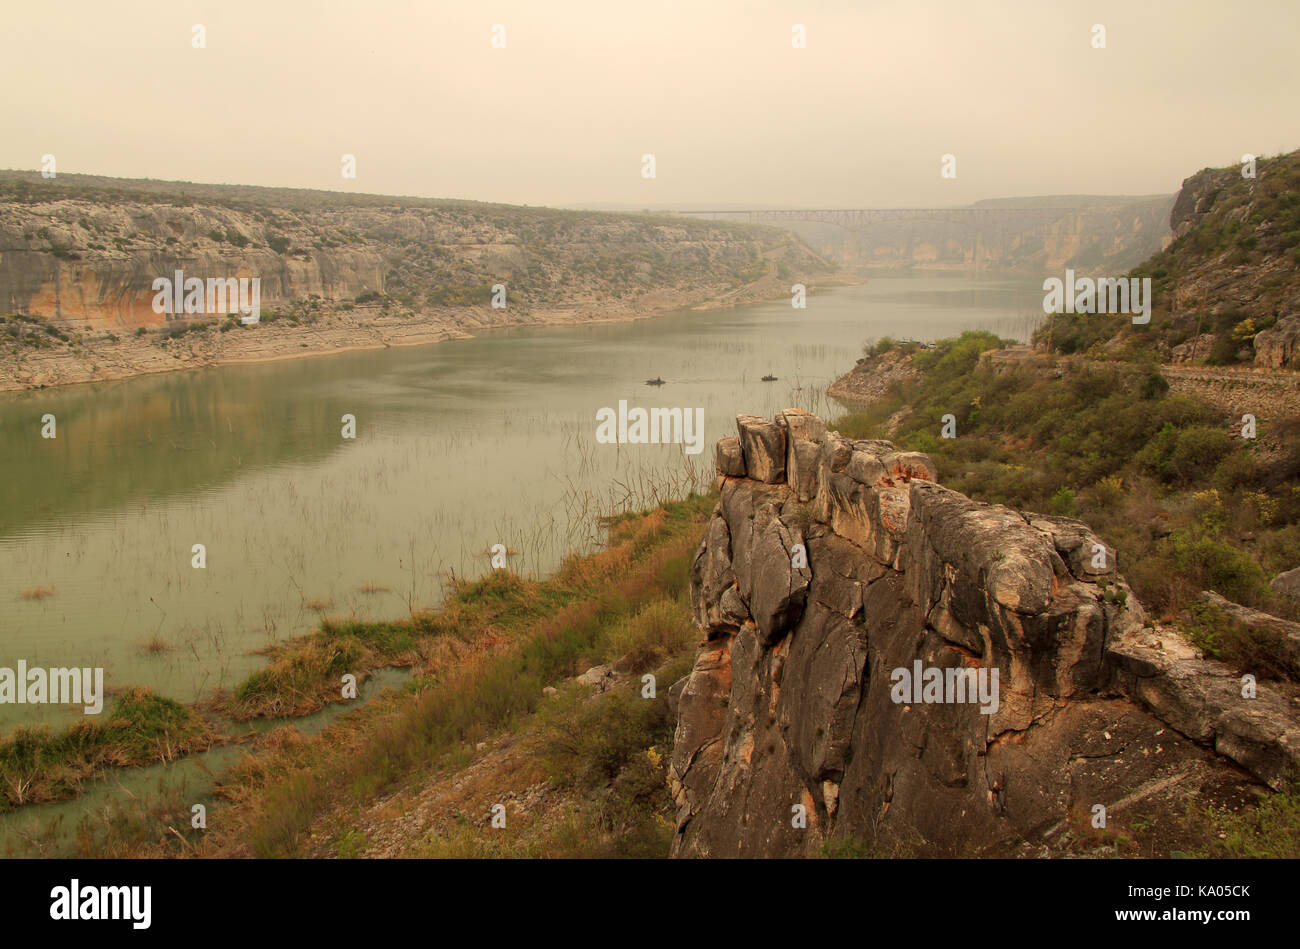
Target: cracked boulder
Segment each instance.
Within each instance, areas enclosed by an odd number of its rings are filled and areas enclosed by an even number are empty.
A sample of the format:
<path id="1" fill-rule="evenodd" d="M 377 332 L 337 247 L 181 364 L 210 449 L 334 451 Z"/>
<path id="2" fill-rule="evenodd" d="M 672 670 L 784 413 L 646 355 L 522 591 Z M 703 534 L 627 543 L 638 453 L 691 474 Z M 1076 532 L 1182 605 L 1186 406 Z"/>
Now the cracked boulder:
<path id="1" fill-rule="evenodd" d="M 786 431 L 776 423 L 757 416 L 741 415 L 736 420 L 747 476 L 758 482 L 773 483 L 783 481 L 785 476 Z"/>

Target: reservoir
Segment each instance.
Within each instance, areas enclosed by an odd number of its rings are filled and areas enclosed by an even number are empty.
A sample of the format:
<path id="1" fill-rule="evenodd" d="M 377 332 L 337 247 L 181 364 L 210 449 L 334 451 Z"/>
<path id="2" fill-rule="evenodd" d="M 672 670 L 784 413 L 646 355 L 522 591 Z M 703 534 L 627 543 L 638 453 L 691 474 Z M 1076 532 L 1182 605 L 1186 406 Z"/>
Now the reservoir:
<path id="1" fill-rule="evenodd" d="M 630 323 L 514 328 L 447 343 L 189 371 L 42 391 L 0 394 L 0 666 L 102 667 L 108 694 L 138 684 L 185 702 L 237 683 L 266 660 L 257 651 L 314 628 L 322 616 L 391 620 L 440 603 L 448 576 L 475 577 L 490 569 L 493 547 L 504 546 L 511 570 L 544 576 L 569 552 L 590 550 L 599 540 L 599 516 L 711 486 L 714 440 L 735 430 L 735 415 L 802 407 L 833 419 L 843 408 L 827 401 L 823 390 L 861 355 L 864 342 L 883 336 L 931 340 L 978 328 L 1023 341 L 1042 316 L 1039 282 L 936 275 L 870 277 L 865 284 L 811 295 L 802 311 L 785 300 L 724 311 L 685 311 Z M 599 443 L 597 413 L 624 400 L 632 407 L 702 409 L 704 451 L 689 455 L 680 444 Z M 23 722 L 70 723 L 80 711 L 46 705 L 2 705 L 0 734 Z M 42 416 L 57 419 L 57 438 L 41 438 Z M 355 417 L 355 438 L 343 438 L 345 414 Z M 191 566 L 201 543 L 206 567 Z"/>

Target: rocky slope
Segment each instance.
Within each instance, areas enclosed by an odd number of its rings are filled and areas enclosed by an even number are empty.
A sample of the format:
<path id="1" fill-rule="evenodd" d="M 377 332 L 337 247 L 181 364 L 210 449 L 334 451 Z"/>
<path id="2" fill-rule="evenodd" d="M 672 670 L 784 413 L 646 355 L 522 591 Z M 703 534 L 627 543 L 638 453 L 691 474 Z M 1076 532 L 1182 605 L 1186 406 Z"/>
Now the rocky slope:
<path id="1" fill-rule="evenodd" d="M 1293 700 L 1264 684 L 1248 699 L 1239 673 L 1201 658 L 1176 630 L 1152 625 L 1116 568 L 1116 556 L 1081 522 L 981 504 L 939 485 L 929 457 L 881 441 L 848 441 L 805 412 L 788 410 L 773 420 L 738 417 L 739 437 L 722 439 L 715 451 L 722 496 L 692 565 L 691 592 L 695 619 L 706 637 L 690 676 L 676 685 L 678 724 L 669 775 L 678 810 L 673 851 L 678 856 L 788 856 L 812 854 L 832 840 L 861 842 L 874 852 L 971 855 L 1040 853 L 1090 825 L 1099 804 L 1115 816 L 1162 797 L 1176 815 L 1194 794 L 1238 793 L 1252 783 L 1277 785 L 1300 756 L 1300 720 Z M 926 682 L 939 675 L 942 688 L 903 686 L 903 672 Z M 960 685 L 990 687 L 977 696 Z"/>
<path id="2" fill-rule="evenodd" d="M 733 224 L 366 195 L 107 179 L 69 174 L 47 181 L 34 173 L 0 173 L 0 318 L 0 351 L 0 388 L 119 376 L 187 365 L 443 339 L 489 325 L 631 318 L 681 306 L 736 303 L 788 294 L 792 282 L 809 283 L 829 272 L 826 263 L 786 231 Z M 263 321 L 258 327 L 227 326 L 226 313 L 176 320 L 154 310 L 153 280 L 180 270 L 195 278 L 258 277 Z M 505 308 L 492 307 L 493 285 L 505 285 Z"/>
<path id="3" fill-rule="evenodd" d="M 880 353 L 873 353 L 858 360 L 853 370 L 833 382 L 827 391 L 827 395 L 847 404 L 866 404 L 876 401 L 888 393 L 893 386 L 906 384 L 920 377 L 922 373 L 913 365 L 912 352 L 895 349 Z"/>
<path id="4" fill-rule="evenodd" d="M 1097 347 L 1098 353 L 1128 347 L 1152 350 L 1162 361 L 1219 365 L 1251 364 L 1261 368 L 1300 368 L 1300 151 L 1256 160 L 1255 178 L 1243 177 L 1241 165 L 1199 171 L 1184 181 L 1170 212 L 1171 244 L 1131 272 L 1137 277 L 1151 277 L 1155 312 L 1150 325 L 1138 326 L 1094 316 L 1056 317 L 1052 344 L 1068 353 Z"/>
<path id="5" fill-rule="evenodd" d="M 1300 151 L 1258 161 L 1255 179 L 1242 178 L 1240 166 L 1203 170 L 1185 181 L 1170 216 L 1176 243 L 1150 263 L 1149 270 L 1169 272 L 1164 277 L 1164 292 L 1172 310 L 1205 309 L 1213 316 L 1233 314 L 1235 343 L 1250 343 L 1251 359 L 1240 359 L 1265 368 L 1300 368 Z M 1212 344 L 1186 358 L 1213 356 L 1217 335 Z"/>

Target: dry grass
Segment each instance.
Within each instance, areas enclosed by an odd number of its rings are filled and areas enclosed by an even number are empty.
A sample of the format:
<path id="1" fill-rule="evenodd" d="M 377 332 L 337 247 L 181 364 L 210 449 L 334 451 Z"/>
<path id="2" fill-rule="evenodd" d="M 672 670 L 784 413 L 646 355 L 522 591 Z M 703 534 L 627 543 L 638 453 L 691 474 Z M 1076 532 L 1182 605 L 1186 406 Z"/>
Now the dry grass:
<path id="1" fill-rule="evenodd" d="M 358 592 L 369 595 L 392 592 L 390 587 L 377 585 L 368 581 L 358 588 Z"/>
<path id="2" fill-rule="evenodd" d="M 220 830 L 212 826 L 201 839 L 179 842 L 169 824 L 149 820 L 147 801 L 133 801 L 119 813 L 101 815 L 76 842 L 79 855 L 279 855 L 311 851 L 312 833 L 328 832 L 337 816 L 430 769 L 461 766 L 473 756 L 477 742 L 512 731 L 538 710 L 544 685 L 561 682 L 607 655 L 611 635 L 633 648 L 642 635 L 648 640 L 634 664 L 650 661 L 678 641 L 676 625 L 647 604 L 666 596 L 682 601 L 685 567 L 715 499 L 697 496 L 646 516 L 627 515 L 608 523 L 607 549 L 586 558 L 573 558 L 547 581 L 532 580 L 496 569 L 473 581 L 454 578 L 443 608 L 389 623 L 322 619 L 318 632 L 266 649 L 272 661 L 211 706 L 234 720 L 300 714 L 339 700 L 340 674 L 354 671 L 359 681 L 378 666 L 411 664 L 418 670 L 414 688 L 384 691 L 310 738 L 288 725 L 251 741 L 250 754 L 220 778 L 214 793 L 225 801 Z M 116 728 L 93 741 L 99 752 L 91 769 L 59 770 L 68 779 L 55 789 L 52 771 L 33 777 L 21 749 L 35 750 L 46 766 L 76 758 L 59 740 L 26 738 L 0 757 L 0 789 L 16 804 L 74 796 L 87 771 L 145 760 L 167 760 L 220 738 L 171 721 L 178 708 L 165 713 L 166 727 L 146 727 L 114 710 Z M 595 837 L 585 820 L 571 842 L 579 855 Z M 338 840 L 338 856 L 368 849 L 361 836 Z M 147 740 L 148 747 L 120 747 L 124 737 Z M 155 699 L 161 714 L 175 704 Z"/>
<path id="3" fill-rule="evenodd" d="M 241 682 L 230 697 L 220 699 L 217 704 L 225 714 L 238 721 L 309 714 L 341 698 L 341 676 L 351 672 L 359 683 L 370 676 L 369 670 L 377 661 L 375 650 L 354 635 L 329 636 L 319 635 L 295 640 L 275 649 L 273 661 Z"/>
<path id="4" fill-rule="evenodd" d="M 20 599 L 30 601 L 41 601 L 53 595 L 55 591 L 52 587 L 38 586 L 22 590 L 19 594 Z"/>
<path id="5" fill-rule="evenodd" d="M 334 601 L 329 598 L 318 598 L 314 599 L 304 599 L 303 604 L 304 609 L 310 610 L 316 612 L 322 612 L 334 608 Z M 379 592 L 376 589 L 372 591 L 362 591 L 365 592 Z"/>
<path id="6" fill-rule="evenodd" d="M 176 648 L 173 644 L 168 642 L 156 634 L 139 643 L 140 648 L 148 654 L 154 655 L 170 651 Z"/>
<path id="7" fill-rule="evenodd" d="M 572 557 L 550 580 L 538 582 L 497 570 L 471 581 L 456 580 L 443 610 L 389 625 L 391 634 L 412 634 L 426 673 L 412 690 L 382 694 L 316 737 L 247 759 L 224 776 L 217 794 L 227 800 L 220 832 L 208 831 L 202 851 L 205 856 L 301 854 L 312 849 L 312 838 L 331 824 L 331 816 L 354 813 L 359 802 L 370 801 L 413 775 L 469 761 L 476 743 L 517 727 L 537 710 L 545 685 L 562 681 L 610 652 L 611 636 L 635 653 L 630 664 L 645 666 L 690 638 L 666 610 L 648 606 L 657 599 L 683 595 L 686 568 L 713 501 L 699 497 L 668 510 L 621 518 L 610 525 L 609 549 L 584 558 Z M 283 680 L 266 690 L 266 699 L 303 687 L 319 670 L 303 670 L 300 656 L 284 655 L 285 665 L 267 677 Z M 383 624 L 348 624 L 347 632 L 374 643 Z M 356 668 L 374 657 L 356 657 Z"/>

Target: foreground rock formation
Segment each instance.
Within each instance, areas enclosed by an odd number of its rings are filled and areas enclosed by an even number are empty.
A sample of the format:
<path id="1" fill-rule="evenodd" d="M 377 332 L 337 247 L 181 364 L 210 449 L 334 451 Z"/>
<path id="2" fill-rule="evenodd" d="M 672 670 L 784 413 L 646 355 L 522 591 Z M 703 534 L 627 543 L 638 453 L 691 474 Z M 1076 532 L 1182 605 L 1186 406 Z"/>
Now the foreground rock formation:
<path id="1" fill-rule="evenodd" d="M 884 442 L 844 439 L 809 413 L 789 409 L 773 420 L 739 416 L 737 437 L 721 439 L 715 451 L 722 496 L 691 568 L 692 608 L 705 638 L 691 674 L 677 686 L 678 723 L 669 776 L 678 809 L 674 856 L 790 856 L 816 853 L 828 840 L 845 837 L 883 852 L 967 855 L 1013 853 L 1048 842 L 1071 822 L 1087 822 L 1097 804 L 1118 812 L 1151 795 L 1180 793 L 1220 781 L 1277 785 L 1300 754 L 1300 723 L 1288 699 L 1261 683 L 1254 698 L 1244 698 L 1241 673 L 1199 657 L 1175 630 L 1153 627 L 1115 567 L 1117 557 L 1081 522 L 981 504 L 938 484 L 931 459 Z M 903 672 L 927 682 L 904 683 Z"/>

